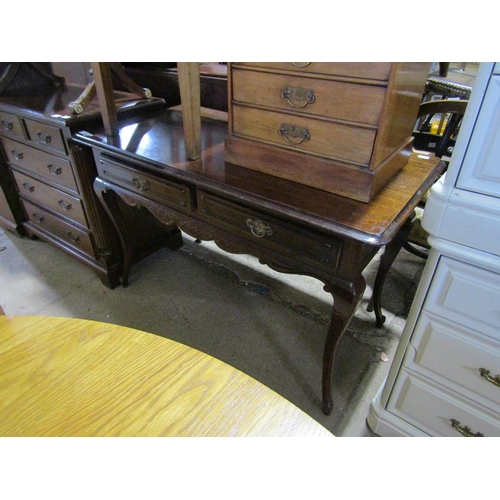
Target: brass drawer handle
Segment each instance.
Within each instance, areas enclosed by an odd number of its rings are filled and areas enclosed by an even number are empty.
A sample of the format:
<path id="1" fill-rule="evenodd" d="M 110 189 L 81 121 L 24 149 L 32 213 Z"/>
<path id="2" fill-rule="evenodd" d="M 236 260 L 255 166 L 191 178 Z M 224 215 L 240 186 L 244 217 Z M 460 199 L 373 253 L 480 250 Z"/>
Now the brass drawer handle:
<path id="1" fill-rule="evenodd" d="M 310 139 L 310 134 L 307 128 L 302 129 L 292 124 L 282 124 L 279 129 L 279 133 L 291 144 L 298 145 Z"/>
<path id="2" fill-rule="evenodd" d="M 34 192 L 35 188 L 35 187 L 30 184 L 26 182 L 22 184 L 24 189 L 29 192 Z"/>
<path id="3" fill-rule="evenodd" d="M 500 387 L 500 375 L 497 375 L 494 377 L 490 375 L 491 371 L 484 368 L 480 368 L 479 371 L 482 377 L 483 377 L 489 382 L 499 387 Z"/>
<path id="4" fill-rule="evenodd" d="M 246 219 L 246 224 L 249 228 L 251 232 L 255 237 L 262 238 L 267 235 L 269 236 L 273 234 L 271 227 L 259 220 Z"/>
<path id="5" fill-rule="evenodd" d="M 455 420 L 456 419 L 451 419 L 451 425 L 461 434 L 467 437 L 485 437 L 484 434 L 478 432 L 474 434 L 470 427 L 466 426 L 461 426 L 459 421 Z"/>
<path id="6" fill-rule="evenodd" d="M 309 62 L 292 62 L 291 64 L 295 66 L 300 68 L 304 68 L 308 66 L 311 63 Z"/>
<path id="7" fill-rule="evenodd" d="M 61 207 L 65 210 L 68 211 L 72 209 L 72 204 L 70 203 L 68 203 L 64 200 L 59 200 L 58 202 Z"/>
<path id="8" fill-rule="evenodd" d="M 67 235 L 69 239 L 75 243 L 77 243 L 80 239 L 80 237 L 75 235 L 71 232 L 67 232 Z"/>
<path id="9" fill-rule="evenodd" d="M 13 155 L 16 160 L 22 160 L 24 155 L 23 154 L 23 153 L 16 150 L 11 150 L 12 155 Z"/>
<path id="10" fill-rule="evenodd" d="M 13 130 L 14 126 L 13 122 L 8 121 L 4 119 L 1 120 L 2 126 L 2 128 L 7 131 L 11 131 Z"/>
<path id="11" fill-rule="evenodd" d="M 298 108 L 303 108 L 309 104 L 312 104 L 315 100 L 314 90 L 306 90 L 299 87 L 293 88 L 285 87 L 282 92 L 282 97 L 292 106 Z"/>
<path id="12" fill-rule="evenodd" d="M 44 221 L 44 217 L 39 215 L 37 214 L 39 213 L 33 213 L 33 216 L 36 222 L 41 223 L 45 222 Z"/>
<path id="13" fill-rule="evenodd" d="M 38 130 L 40 131 L 37 131 L 37 136 L 41 142 L 45 143 L 47 144 L 51 142 L 51 135 L 47 134 L 46 132 L 42 131 Z"/>
<path id="14" fill-rule="evenodd" d="M 132 180 L 138 190 L 142 191 L 148 191 L 150 186 L 148 180 L 140 176 L 134 176 Z"/>
<path id="15" fill-rule="evenodd" d="M 46 166 L 52 174 L 56 175 L 60 175 L 62 171 L 61 167 L 51 164 L 50 164 Z"/>

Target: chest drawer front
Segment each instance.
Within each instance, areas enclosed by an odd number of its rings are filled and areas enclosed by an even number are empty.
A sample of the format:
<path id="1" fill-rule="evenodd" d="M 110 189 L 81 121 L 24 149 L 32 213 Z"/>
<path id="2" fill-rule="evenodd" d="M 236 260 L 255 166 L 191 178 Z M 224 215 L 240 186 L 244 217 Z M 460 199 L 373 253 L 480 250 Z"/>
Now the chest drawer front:
<path id="1" fill-rule="evenodd" d="M 28 132 L 29 138 L 32 141 L 37 145 L 45 149 L 53 150 L 67 155 L 63 137 L 60 129 L 40 122 L 26 119 L 25 124 Z"/>
<path id="2" fill-rule="evenodd" d="M 24 138 L 24 131 L 20 120 L 18 116 L 2 111 L 0 111 L 0 132 L 1 132 L 12 137 Z"/>
<path id="3" fill-rule="evenodd" d="M 92 244 L 89 234 L 82 230 L 71 225 L 29 202 L 25 200 L 23 201 L 28 218 L 33 225 L 59 238 L 68 244 L 92 257 L 95 257 Z"/>
<path id="4" fill-rule="evenodd" d="M 428 311 L 474 330 L 480 329 L 480 333 L 496 339 L 500 340 L 499 324 L 500 314 L 500 274 L 491 272 L 448 257 L 442 257 L 437 267 L 436 272 L 425 303 L 424 308 Z"/>
<path id="5" fill-rule="evenodd" d="M 305 62 L 301 63 L 283 62 L 245 62 L 243 63 L 233 63 L 235 64 L 247 67 L 264 68 L 274 70 L 291 71 L 295 71 L 307 74 L 320 74 L 334 76 L 348 77 L 388 81 L 391 69 L 391 63 L 385 62 Z"/>
<path id="6" fill-rule="evenodd" d="M 140 173 L 133 169 L 123 165 L 119 165 L 101 158 L 98 162 L 98 170 L 99 176 L 103 179 L 141 195 L 149 199 L 163 203 L 177 209 L 192 210 L 190 188 L 186 186 L 165 180 L 160 180 L 146 174 Z"/>
<path id="7" fill-rule="evenodd" d="M 268 248 L 281 254 L 292 254 L 306 260 L 310 263 L 316 265 L 322 265 L 332 270 L 337 267 L 341 250 L 341 242 L 304 228 L 299 228 L 279 219 L 272 217 L 249 208 L 243 207 L 208 193 L 201 191 L 198 195 L 198 208 L 204 218 L 208 219 L 210 223 L 232 232 L 261 246 Z"/>
<path id="8" fill-rule="evenodd" d="M 50 182 L 54 183 L 78 193 L 77 185 L 75 180 L 71 163 L 67 160 L 50 154 L 20 143 L 3 138 L 4 147 L 8 160 L 12 164 L 17 165 L 46 179 Z"/>
<path id="9" fill-rule="evenodd" d="M 79 199 L 41 182 L 33 178 L 16 171 L 12 171 L 17 184 L 19 192 L 22 196 L 42 205 L 65 217 L 67 217 L 84 226 L 88 226 L 85 216 L 82 204 Z"/>
<path id="10" fill-rule="evenodd" d="M 337 123 L 333 123 L 302 116 L 296 116 L 243 106 L 233 105 L 233 128 L 234 134 L 251 139 L 257 140 L 302 152 L 312 153 L 321 156 L 362 166 L 369 166 L 376 133 L 376 130 Z"/>
<path id="11" fill-rule="evenodd" d="M 235 69 L 232 73 L 234 101 L 284 110 L 348 121 L 378 125 L 382 111 L 386 89 L 382 87 L 308 78 L 291 75 L 275 74 L 263 72 L 239 70 Z"/>
<path id="12" fill-rule="evenodd" d="M 409 356 L 405 363 L 411 369 L 427 375 L 431 372 L 445 378 L 449 382 L 443 381 L 460 394 L 470 391 L 467 396 L 473 399 L 478 395 L 489 400 L 481 402 L 500 414 L 500 387 L 481 375 L 483 369 L 488 370 L 492 378 L 500 374 L 500 342 L 494 341 L 455 324 L 424 312 L 417 325 L 412 340 L 412 344 L 416 351 L 416 356 L 411 355 L 413 351 L 409 350 Z M 468 391 L 461 391 L 462 386 Z"/>
<path id="13" fill-rule="evenodd" d="M 456 395 L 409 371 L 403 370 L 399 377 L 388 405 L 388 410 L 432 436 L 457 437 L 461 436 L 460 430 L 452 425 L 452 420 L 462 429 L 469 426 L 471 434 L 480 433 L 487 437 L 500 437 L 500 422 L 497 414 L 484 410 L 473 403 Z"/>

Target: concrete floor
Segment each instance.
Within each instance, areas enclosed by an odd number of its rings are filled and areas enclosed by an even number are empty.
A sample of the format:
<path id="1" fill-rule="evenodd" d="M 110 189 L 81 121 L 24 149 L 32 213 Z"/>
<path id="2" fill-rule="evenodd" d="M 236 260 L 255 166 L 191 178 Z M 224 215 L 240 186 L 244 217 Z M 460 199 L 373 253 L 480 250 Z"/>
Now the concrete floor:
<path id="1" fill-rule="evenodd" d="M 279 274 L 260 264 L 251 256 L 227 254 L 208 241 L 198 244 L 186 235 L 184 247 L 175 252 L 163 248 L 135 266 L 132 271 L 128 288 L 107 289 L 92 271 L 61 251 L 42 241 L 18 237 L 0 228 L 0 304 L 8 315 L 54 315 L 96 320 L 124 325 L 174 339 L 210 354 L 247 373 L 288 399 L 337 436 L 355 437 L 372 435 L 365 422 L 370 403 L 387 375 L 424 263 L 403 249 L 395 262 L 387 279 L 382 300 L 387 323 L 380 329 L 375 328 L 373 313 L 365 311 L 380 256 L 376 257 L 364 272 L 368 289 L 341 343 L 334 375 L 334 411 L 328 418 L 321 412 L 321 365 L 323 345 L 330 314 L 331 296 L 323 291 L 321 282 L 311 278 Z M 388 361 L 381 361 L 386 353 Z"/>

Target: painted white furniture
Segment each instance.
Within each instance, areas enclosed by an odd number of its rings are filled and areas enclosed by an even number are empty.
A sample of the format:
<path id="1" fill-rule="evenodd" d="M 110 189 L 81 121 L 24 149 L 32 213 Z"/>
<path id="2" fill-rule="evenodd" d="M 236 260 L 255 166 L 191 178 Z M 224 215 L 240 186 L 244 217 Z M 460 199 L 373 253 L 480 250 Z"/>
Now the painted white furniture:
<path id="1" fill-rule="evenodd" d="M 367 420 L 369 427 L 379 436 L 500 436 L 500 63 L 481 63 L 448 173 L 432 188 L 422 223 L 430 235 L 429 242 L 432 247 L 397 352 L 386 381 L 372 402 Z"/>

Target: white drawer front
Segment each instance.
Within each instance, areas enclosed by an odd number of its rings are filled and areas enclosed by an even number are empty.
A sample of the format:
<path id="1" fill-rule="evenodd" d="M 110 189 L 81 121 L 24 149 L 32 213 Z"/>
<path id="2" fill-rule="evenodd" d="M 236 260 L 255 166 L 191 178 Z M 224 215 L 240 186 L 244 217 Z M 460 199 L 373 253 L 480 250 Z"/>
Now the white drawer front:
<path id="1" fill-rule="evenodd" d="M 442 378 L 440 382 L 462 395 L 483 405 L 500 414 L 500 388 L 481 375 L 481 369 L 489 370 L 492 377 L 500 374 L 500 342 L 482 336 L 473 331 L 464 328 L 455 323 L 444 320 L 424 312 L 416 325 L 411 344 L 415 349 L 416 354 L 410 348 L 404 365 L 409 368 L 436 380 L 435 374 Z"/>
<path id="2" fill-rule="evenodd" d="M 435 275 L 423 308 L 428 311 L 495 339 L 500 340 L 500 275 L 447 257 L 442 257 L 437 267 Z"/>
<path id="3" fill-rule="evenodd" d="M 452 424 L 452 420 L 459 422 L 460 428 L 469 427 L 471 434 L 480 433 L 487 437 L 500 437 L 500 423 L 498 415 L 473 405 L 468 401 L 411 372 L 406 370 L 401 371 L 388 404 L 387 410 L 432 436 L 456 437 L 463 436 Z"/>

